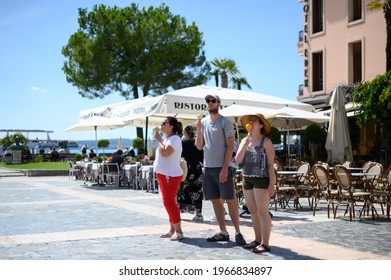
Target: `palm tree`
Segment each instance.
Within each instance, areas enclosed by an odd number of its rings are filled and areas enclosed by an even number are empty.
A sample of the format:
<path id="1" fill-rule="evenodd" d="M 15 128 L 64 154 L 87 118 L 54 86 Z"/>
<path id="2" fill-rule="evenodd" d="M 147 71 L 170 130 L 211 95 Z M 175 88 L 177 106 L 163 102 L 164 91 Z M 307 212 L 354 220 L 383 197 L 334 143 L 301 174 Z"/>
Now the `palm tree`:
<path id="1" fill-rule="evenodd" d="M 213 76 L 215 80 L 216 87 L 220 86 L 219 85 L 219 70 L 217 69 L 213 70 L 215 71 L 210 72 L 211 76 Z"/>
<path id="2" fill-rule="evenodd" d="M 391 0 L 373 0 L 367 7 L 371 10 L 383 9 L 386 23 L 387 36 L 386 51 L 386 70 L 387 72 L 391 70 Z"/>
<path id="3" fill-rule="evenodd" d="M 253 89 L 252 88 L 248 82 L 246 78 L 242 77 L 234 77 L 233 76 L 232 81 L 234 85 L 234 88 L 238 88 L 236 89 L 241 90 L 242 85 L 243 85 L 249 88 L 249 89 Z"/>
<path id="4" fill-rule="evenodd" d="M 225 58 L 220 60 L 216 58 L 211 62 L 212 65 L 216 67 L 215 72 L 219 73 L 221 77 L 221 86 L 224 88 L 228 88 L 228 74 L 233 75 L 240 73 L 238 69 L 234 60 Z"/>

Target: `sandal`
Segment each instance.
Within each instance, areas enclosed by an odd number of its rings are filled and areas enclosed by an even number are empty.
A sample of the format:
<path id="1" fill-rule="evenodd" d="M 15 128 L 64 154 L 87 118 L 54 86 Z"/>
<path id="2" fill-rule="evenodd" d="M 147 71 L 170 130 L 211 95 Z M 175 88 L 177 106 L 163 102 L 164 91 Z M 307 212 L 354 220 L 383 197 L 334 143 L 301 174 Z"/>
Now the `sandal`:
<path id="1" fill-rule="evenodd" d="M 171 236 L 170 240 L 173 241 L 178 241 L 184 238 L 184 235 L 182 233 L 178 233 L 179 232 L 175 233 L 175 234 Z"/>
<path id="2" fill-rule="evenodd" d="M 260 245 L 260 243 L 255 240 L 253 241 L 252 242 L 247 244 L 242 247 L 245 249 L 253 249 Z"/>
<path id="3" fill-rule="evenodd" d="M 270 252 L 270 247 L 266 245 L 262 244 L 260 245 L 255 248 L 251 249 L 251 252 L 256 253 L 263 253 Z"/>
<path id="4" fill-rule="evenodd" d="M 161 233 L 160 238 L 171 238 L 173 236 L 174 232 L 168 232 L 164 234 L 162 234 Z"/>

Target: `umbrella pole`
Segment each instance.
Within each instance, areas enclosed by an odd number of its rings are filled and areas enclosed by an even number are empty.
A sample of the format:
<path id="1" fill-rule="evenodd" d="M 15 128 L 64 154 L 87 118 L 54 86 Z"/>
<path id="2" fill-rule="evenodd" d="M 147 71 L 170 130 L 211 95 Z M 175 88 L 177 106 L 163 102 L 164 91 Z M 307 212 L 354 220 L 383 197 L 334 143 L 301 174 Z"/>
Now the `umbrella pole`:
<path id="1" fill-rule="evenodd" d="M 233 119 L 235 120 L 236 132 L 236 137 L 238 142 L 240 142 L 239 135 L 239 131 L 238 118 L 236 117 Z"/>
<path id="2" fill-rule="evenodd" d="M 287 143 L 288 149 L 287 147 L 288 155 L 288 163 L 289 167 L 291 164 L 290 149 L 289 133 L 289 121 L 287 118 L 286 122 L 287 126 Z"/>
<path id="3" fill-rule="evenodd" d="M 95 128 L 95 136 L 96 144 L 95 148 L 97 152 L 97 157 L 99 154 L 99 152 L 97 142 L 98 144 L 97 135 L 97 126 L 93 127 Z"/>
<path id="4" fill-rule="evenodd" d="M 146 128 L 145 134 L 144 145 L 144 149 L 146 150 L 146 154 L 148 154 L 148 150 L 147 149 L 148 149 L 147 145 L 148 131 L 148 117 L 146 117 L 146 126 L 145 130 Z"/>

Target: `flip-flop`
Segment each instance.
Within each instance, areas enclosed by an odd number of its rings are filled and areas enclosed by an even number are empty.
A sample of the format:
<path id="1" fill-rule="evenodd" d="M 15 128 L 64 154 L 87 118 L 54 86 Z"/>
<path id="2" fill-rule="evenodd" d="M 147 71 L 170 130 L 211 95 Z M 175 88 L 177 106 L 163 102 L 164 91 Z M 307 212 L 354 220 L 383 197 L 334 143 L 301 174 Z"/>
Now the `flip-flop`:
<path id="1" fill-rule="evenodd" d="M 256 253 L 261 253 L 270 252 L 270 247 L 266 245 L 262 244 L 260 245 L 255 248 L 251 249 L 251 252 Z"/>

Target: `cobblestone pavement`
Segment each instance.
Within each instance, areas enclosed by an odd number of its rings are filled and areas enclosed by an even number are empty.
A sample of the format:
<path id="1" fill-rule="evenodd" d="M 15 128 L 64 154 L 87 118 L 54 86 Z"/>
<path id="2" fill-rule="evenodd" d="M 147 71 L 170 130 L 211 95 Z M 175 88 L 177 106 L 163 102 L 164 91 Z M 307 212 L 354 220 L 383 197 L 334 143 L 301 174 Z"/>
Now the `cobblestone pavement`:
<path id="1" fill-rule="evenodd" d="M 306 200 L 301 201 L 303 208 L 299 210 L 287 209 L 270 210 L 274 214 L 271 241 L 271 252 L 259 255 L 237 246 L 234 241 L 234 230 L 227 215 L 231 242 L 209 243 L 205 239 L 218 231 L 217 223 L 211 221 L 212 211 L 210 202 L 204 201 L 204 222 L 193 222 L 191 213 L 182 213 L 185 239 L 177 242 L 159 238 L 159 234 L 168 230 L 167 215 L 162 205 L 160 195 L 139 190 L 101 186 L 84 185 L 82 181 L 69 181 L 67 176 L 45 177 L 8 176 L 0 171 L 0 259 L 5 260 L 145 260 L 177 259 L 186 260 L 319 260 L 323 259 L 332 260 L 391 260 L 391 222 L 381 215 L 381 210 L 377 209 L 381 217 L 357 219 L 351 222 L 343 214 L 343 210 L 338 211 L 338 219 L 328 219 L 325 205 L 321 205 L 314 218 Z M 244 215 L 241 219 L 242 232 L 248 242 L 253 240 L 250 215 Z"/>

